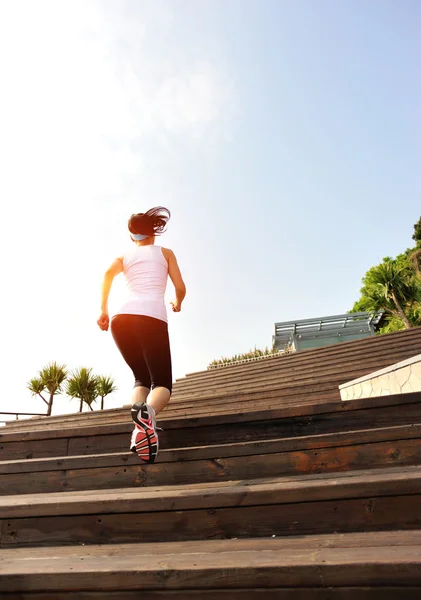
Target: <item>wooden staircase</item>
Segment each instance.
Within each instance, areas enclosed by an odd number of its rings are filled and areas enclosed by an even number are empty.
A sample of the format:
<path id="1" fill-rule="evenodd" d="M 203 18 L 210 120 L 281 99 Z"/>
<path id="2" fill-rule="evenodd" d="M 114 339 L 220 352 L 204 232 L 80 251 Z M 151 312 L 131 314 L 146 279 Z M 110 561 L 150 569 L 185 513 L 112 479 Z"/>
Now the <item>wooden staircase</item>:
<path id="1" fill-rule="evenodd" d="M 174 400 L 162 416 L 161 453 L 155 465 L 143 465 L 127 449 L 132 428 L 128 408 L 15 422 L 0 429 L 0 598 L 5 600 L 118 599 L 237 600 L 245 598 L 299 600 L 410 600 L 421 597 L 421 394 L 417 393 L 340 403 L 338 384 L 421 352 L 421 328 L 235 367 L 191 375 L 176 384 Z"/>

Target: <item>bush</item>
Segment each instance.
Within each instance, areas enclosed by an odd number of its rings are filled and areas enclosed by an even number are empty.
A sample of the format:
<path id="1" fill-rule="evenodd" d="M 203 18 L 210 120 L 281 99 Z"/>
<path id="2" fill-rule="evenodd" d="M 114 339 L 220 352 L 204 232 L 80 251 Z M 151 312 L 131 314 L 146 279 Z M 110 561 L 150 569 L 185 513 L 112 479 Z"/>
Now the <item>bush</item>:
<path id="1" fill-rule="evenodd" d="M 241 354 L 237 354 L 231 357 L 223 357 L 214 360 L 208 365 L 207 370 L 212 369 L 221 366 L 223 366 L 246 360 L 248 360 L 276 355 L 280 353 L 279 350 L 274 347 L 270 348 L 266 347 L 266 348 L 262 350 L 255 347 L 254 350 L 250 350 L 249 352 Z"/>

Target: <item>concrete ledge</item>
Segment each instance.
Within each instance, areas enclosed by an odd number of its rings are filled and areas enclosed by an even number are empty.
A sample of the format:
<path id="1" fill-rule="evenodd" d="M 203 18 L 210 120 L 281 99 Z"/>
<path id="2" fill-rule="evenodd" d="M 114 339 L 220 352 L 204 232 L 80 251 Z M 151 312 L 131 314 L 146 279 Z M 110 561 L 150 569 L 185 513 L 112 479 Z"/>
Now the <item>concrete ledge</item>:
<path id="1" fill-rule="evenodd" d="M 361 398 L 365 398 L 421 391 L 421 354 L 418 355 L 362 377 L 345 383 L 339 386 L 340 394 L 343 401 L 353 400 Z"/>

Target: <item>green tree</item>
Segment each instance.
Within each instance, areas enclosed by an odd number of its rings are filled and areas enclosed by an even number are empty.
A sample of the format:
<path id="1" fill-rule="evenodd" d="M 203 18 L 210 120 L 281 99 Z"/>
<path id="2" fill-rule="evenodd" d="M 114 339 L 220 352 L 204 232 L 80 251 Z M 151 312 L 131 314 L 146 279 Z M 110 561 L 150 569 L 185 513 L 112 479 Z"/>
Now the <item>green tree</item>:
<path id="1" fill-rule="evenodd" d="M 409 255 L 412 265 L 417 274 L 417 275 L 421 276 L 421 217 L 415 225 L 414 223 L 414 233 L 412 239 L 416 242 L 416 246 L 413 250 Z"/>
<path id="2" fill-rule="evenodd" d="M 417 223 L 414 224 L 414 233 L 412 237 L 413 240 L 415 240 L 417 248 L 419 246 L 421 246 L 421 216 Z"/>
<path id="3" fill-rule="evenodd" d="M 368 270 L 362 281 L 361 296 L 350 312 L 366 311 L 370 312 L 385 311 L 385 324 L 379 333 L 386 333 L 421 325 L 421 271 L 420 267 L 421 255 L 421 217 L 414 229 L 413 239 L 417 241 L 417 247 L 408 250 L 394 258 L 388 257 L 384 258 L 381 264 L 375 266 Z"/>
<path id="4" fill-rule="evenodd" d="M 412 270 L 407 262 L 399 261 L 389 258 L 385 258 L 383 263 L 370 269 L 363 280 L 363 287 L 361 291 L 363 297 L 362 301 L 367 311 L 375 312 L 382 310 L 386 313 L 399 318 L 407 329 L 411 328 L 414 324 L 410 321 L 408 311 L 412 305 L 417 291 Z"/>
<path id="5" fill-rule="evenodd" d="M 43 393 L 45 389 L 45 385 L 44 384 L 39 377 L 37 378 L 33 378 L 28 382 L 27 387 L 33 396 L 37 396 L 41 398 L 44 403 L 48 406 L 48 400 L 41 394 Z"/>
<path id="6" fill-rule="evenodd" d="M 116 391 L 117 389 L 113 378 L 105 376 L 98 376 L 97 381 L 97 388 L 98 394 L 101 398 L 101 410 L 105 409 L 104 408 L 104 398 L 108 395 Z"/>
<path id="7" fill-rule="evenodd" d="M 47 416 L 51 415 L 54 397 L 56 394 L 60 394 L 62 391 L 62 386 L 67 376 L 67 369 L 65 365 L 59 365 L 55 361 L 48 364 L 42 369 L 39 372 L 37 377 L 30 380 L 27 385 L 33 396 L 38 395 L 47 405 Z M 45 390 L 49 393 L 49 397 L 48 402 L 41 393 Z"/>
<path id="8" fill-rule="evenodd" d="M 84 403 L 88 405 L 91 411 L 93 402 L 98 398 L 98 377 L 93 374 L 91 368 L 82 367 L 73 371 L 68 379 L 66 386 L 66 392 L 70 397 L 79 399 L 79 412 L 82 412 Z"/>

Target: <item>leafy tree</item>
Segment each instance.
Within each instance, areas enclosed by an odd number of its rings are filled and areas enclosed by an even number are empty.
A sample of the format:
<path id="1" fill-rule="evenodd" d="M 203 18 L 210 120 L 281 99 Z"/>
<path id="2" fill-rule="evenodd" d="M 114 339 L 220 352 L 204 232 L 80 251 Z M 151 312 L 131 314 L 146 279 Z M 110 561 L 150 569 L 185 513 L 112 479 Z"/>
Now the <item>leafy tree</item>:
<path id="1" fill-rule="evenodd" d="M 31 379 L 27 385 L 28 388 L 34 396 L 39 396 L 47 405 L 47 416 L 51 415 L 54 397 L 56 394 L 60 394 L 62 391 L 62 386 L 67 376 L 67 370 L 65 365 L 60 365 L 55 362 L 51 362 L 39 371 L 38 377 Z M 42 394 L 45 389 L 49 394 L 48 402 Z"/>
<path id="2" fill-rule="evenodd" d="M 414 233 L 412 237 L 413 240 L 415 240 L 417 246 L 421 246 L 421 216 L 420 218 L 416 224 L 414 224 Z"/>
<path id="3" fill-rule="evenodd" d="M 387 257 L 379 264 L 368 270 L 362 281 L 361 298 L 355 303 L 351 312 L 366 311 L 370 312 L 385 311 L 385 324 L 379 333 L 386 333 L 421 325 L 421 271 L 420 267 L 421 255 L 421 217 L 414 229 L 413 239 L 417 241 L 417 247 L 407 250 L 395 258 Z"/>
<path id="4" fill-rule="evenodd" d="M 97 388 L 98 394 L 101 398 L 101 410 L 105 409 L 104 408 L 104 398 L 108 395 L 116 391 L 117 389 L 113 378 L 105 376 L 98 376 L 97 381 Z"/>
<path id="5" fill-rule="evenodd" d="M 48 401 L 42 394 L 42 393 L 45 389 L 45 385 L 44 384 L 39 377 L 37 378 L 33 378 L 28 382 L 27 387 L 33 396 L 39 396 L 46 405 L 48 406 Z"/>
<path id="6" fill-rule="evenodd" d="M 82 412 L 84 403 L 88 405 L 91 411 L 92 409 L 92 405 L 98 396 L 98 377 L 93 374 L 91 368 L 82 367 L 73 371 L 68 379 L 66 387 L 66 393 L 72 398 L 76 398 L 80 400 L 79 408 L 79 412 Z"/>
<path id="7" fill-rule="evenodd" d="M 412 251 L 409 255 L 409 258 L 412 264 L 412 266 L 417 275 L 420 276 L 421 274 L 421 246 Z"/>

